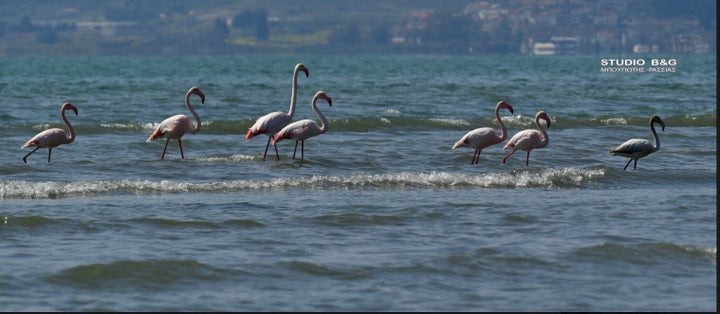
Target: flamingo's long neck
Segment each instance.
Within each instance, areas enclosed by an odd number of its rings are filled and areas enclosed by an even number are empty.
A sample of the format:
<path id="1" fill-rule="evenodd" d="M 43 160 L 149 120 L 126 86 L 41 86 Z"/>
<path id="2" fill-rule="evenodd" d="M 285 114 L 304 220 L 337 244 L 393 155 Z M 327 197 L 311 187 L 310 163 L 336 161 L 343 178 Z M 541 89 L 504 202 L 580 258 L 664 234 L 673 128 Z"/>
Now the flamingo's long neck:
<path id="1" fill-rule="evenodd" d="M 186 107 L 190 112 L 193 116 L 195 118 L 196 122 L 195 126 L 191 126 L 191 128 L 188 132 L 192 134 L 193 134 L 197 133 L 200 129 L 201 125 L 201 121 L 199 116 L 194 109 L 190 103 L 189 99 L 192 94 L 193 93 L 188 92 L 186 95 L 185 102 Z"/>
<path id="2" fill-rule="evenodd" d="M 320 132 L 323 133 L 327 132 L 329 123 L 328 122 L 328 121 L 325 117 L 319 110 L 316 105 L 317 99 L 319 98 L 315 97 L 312 102 L 312 109 L 320 119 L 321 121 Z"/>
<path id="3" fill-rule="evenodd" d="M 293 75 L 291 97 L 289 110 L 288 114 L 291 119 L 292 119 L 295 110 L 297 95 L 297 82 L 299 71 L 297 67 L 294 71 Z"/>
<path id="4" fill-rule="evenodd" d="M 540 117 L 536 117 L 535 120 L 536 125 L 538 129 L 542 134 L 542 138 L 541 142 L 534 148 L 540 148 L 545 147 L 548 145 L 549 141 L 549 137 L 546 130 L 541 126 L 540 121 Z"/>
<path id="5" fill-rule="evenodd" d="M 654 123 L 652 122 L 651 121 L 650 126 L 652 135 L 654 142 L 653 148 L 651 151 L 651 152 L 655 152 L 659 150 L 660 148 L 660 142 L 659 137 L 654 127 Z"/>
<path id="6" fill-rule="evenodd" d="M 74 141 L 75 137 L 75 134 L 74 129 L 67 119 L 65 114 L 65 110 L 62 110 L 61 115 L 62 119 L 64 123 L 68 129 L 69 136 L 66 139 L 66 143 L 70 143 Z"/>
<path id="7" fill-rule="evenodd" d="M 499 124 L 501 129 L 501 133 L 499 138 L 499 142 L 501 142 L 505 140 L 507 135 L 507 132 L 506 127 L 501 119 L 500 115 L 499 114 L 500 106 L 497 106 L 495 110 L 495 117 Z"/>

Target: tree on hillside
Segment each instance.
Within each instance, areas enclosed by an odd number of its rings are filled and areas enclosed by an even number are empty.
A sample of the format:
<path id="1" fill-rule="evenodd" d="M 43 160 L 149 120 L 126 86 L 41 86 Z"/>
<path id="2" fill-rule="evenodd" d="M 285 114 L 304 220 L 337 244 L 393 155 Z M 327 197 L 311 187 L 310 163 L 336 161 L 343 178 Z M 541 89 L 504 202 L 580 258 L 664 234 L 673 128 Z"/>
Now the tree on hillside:
<path id="1" fill-rule="evenodd" d="M 476 28 L 468 17 L 461 15 L 456 15 L 447 10 L 440 10 L 428 15 L 426 27 L 422 30 L 421 35 L 423 42 L 452 43 L 467 43 L 471 37 L 472 29 Z"/>
<path id="2" fill-rule="evenodd" d="M 220 19 L 215 19 L 213 23 L 211 34 L 211 42 L 220 45 L 224 45 L 225 41 L 230 33 L 229 28 L 224 20 Z"/>
<path id="3" fill-rule="evenodd" d="M 245 10 L 238 14 L 233 17 L 232 25 L 235 28 L 255 27 L 255 36 L 258 41 L 267 41 L 269 38 L 268 11 L 264 8 L 259 8 L 261 9 Z"/>
<path id="4" fill-rule="evenodd" d="M 33 30 L 33 25 L 29 16 L 25 15 L 26 16 L 22 16 L 20 22 L 17 24 L 16 29 L 17 32 L 29 32 Z"/>
<path id="5" fill-rule="evenodd" d="M 372 40 L 374 44 L 383 45 L 389 44 L 391 40 L 391 36 L 390 34 L 389 27 L 388 27 L 384 25 L 380 25 L 373 27 L 370 32 L 370 35 Z"/>
<path id="6" fill-rule="evenodd" d="M 37 30 L 35 35 L 36 39 L 39 43 L 53 45 L 51 44 L 55 44 L 58 42 L 58 38 L 57 33 L 49 26 L 45 26 L 47 27 L 39 27 Z"/>
<path id="7" fill-rule="evenodd" d="M 255 21 L 256 39 L 260 41 L 267 41 L 269 38 L 268 14 L 267 10 L 263 8 L 264 9 L 259 9 L 256 15 Z"/>

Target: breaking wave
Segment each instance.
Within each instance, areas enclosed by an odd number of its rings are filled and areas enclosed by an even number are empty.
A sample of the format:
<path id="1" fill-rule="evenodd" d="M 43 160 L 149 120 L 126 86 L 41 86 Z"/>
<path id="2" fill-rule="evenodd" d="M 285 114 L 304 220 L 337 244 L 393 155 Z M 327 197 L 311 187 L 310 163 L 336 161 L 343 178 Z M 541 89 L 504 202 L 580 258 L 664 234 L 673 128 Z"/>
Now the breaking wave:
<path id="1" fill-rule="evenodd" d="M 556 188 L 577 186 L 605 176 L 606 169 L 558 168 L 519 170 L 498 173 L 470 174 L 447 172 L 437 172 L 423 173 L 405 172 L 378 174 L 355 174 L 347 176 L 326 176 L 318 175 L 299 177 L 287 177 L 263 180 L 259 179 L 237 180 L 210 182 L 195 182 L 164 180 L 159 181 L 126 179 L 102 181 L 73 181 L 69 182 L 57 181 L 36 182 L 20 180 L 0 180 L 0 199 L 57 198 L 98 195 L 118 193 L 141 194 L 189 192 L 204 193 L 237 192 L 256 190 L 300 188 L 309 189 L 334 189 L 379 188 L 401 189 L 406 188 L 429 188 L 433 189 L 454 188 Z"/>

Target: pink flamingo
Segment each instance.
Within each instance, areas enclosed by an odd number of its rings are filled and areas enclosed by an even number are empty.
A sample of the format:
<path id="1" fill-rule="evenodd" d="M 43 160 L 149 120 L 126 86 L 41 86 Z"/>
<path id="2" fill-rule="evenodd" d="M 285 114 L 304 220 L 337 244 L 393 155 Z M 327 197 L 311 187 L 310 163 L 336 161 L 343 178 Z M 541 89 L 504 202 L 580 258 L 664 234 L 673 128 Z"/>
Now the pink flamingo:
<path id="1" fill-rule="evenodd" d="M 513 136 L 503 148 L 503 150 L 512 147 L 512 151 L 502 158 L 502 162 L 506 163 L 507 158 L 511 156 L 517 149 L 527 151 L 526 162 L 526 168 L 529 164 L 529 156 L 532 149 L 539 148 L 543 148 L 547 146 L 549 142 L 549 138 L 547 133 L 541 126 L 539 122 L 541 118 L 545 120 L 547 124 L 547 128 L 550 128 L 550 119 L 544 111 L 539 111 L 535 117 L 535 123 L 538 130 L 532 129 L 527 129 L 519 132 Z"/>
<path id="2" fill-rule="evenodd" d="M 650 127 L 654 143 L 652 143 L 645 139 L 635 138 L 627 141 L 610 150 L 610 155 L 617 155 L 630 158 L 624 168 L 625 171 L 631 161 L 634 161 L 634 169 L 636 169 L 638 159 L 642 158 L 659 150 L 660 148 L 660 140 L 654 127 L 654 123 L 657 123 L 661 125 L 663 132 L 665 128 L 665 124 L 658 115 L 656 115 L 650 118 Z"/>
<path id="3" fill-rule="evenodd" d="M 78 115 L 78 109 L 69 102 L 65 102 L 61 108 L 61 116 L 64 123 L 68 130 L 69 135 L 66 135 L 65 131 L 59 128 L 53 128 L 40 132 L 25 143 L 21 148 L 36 146 L 36 148 L 24 156 L 23 159 L 24 163 L 27 163 L 26 158 L 32 154 L 40 148 L 48 148 L 48 162 L 50 162 L 52 149 L 62 144 L 68 144 L 73 142 L 75 138 L 74 130 L 65 116 L 65 110 L 71 110 L 75 112 L 76 116 Z"/>
<path id="4" fill-rule="evenodd" d="M 508 109 L 512 115 L 513 111 L 512 106 L 503 101 L 497 103 L 495 110 L 495 117 L 501 128 L 501 133 L 499 136 L 495 130 L 489 127 L 484 127 L 475 129 L 467 133 L 453 145 L 452 149 L 467 146 L 475 148 L 474 156 L 471 161 L 471 165 L 479 162 L 480 153 L 483 148 L 500 143 L 505 140 L 507 133 L 506 128 L 499 115 L 499 110 L 502 108 Z"/>
<path id="5" fill-rule="evenodd" d="M 181 141 L 181 137 L 186 133 L 196 134 L 200 130 L 201 124 L 200 118 L 191 105 L 189 99 L 192 94 L 196 95 L 200 97 L 202 103 L 204 104 L 205 96 L 198 87 L 193 86 L 187 91 L 185 98 L 185 105 L 196 120 L 196 124 L 194 127 L 187 116 L 180 114 L 170 117 L 161 122 L 157 128 L 150 135 L 146 142 L 150 142 L 156 138 L 167 137 L 161 159 L 164 159 L 167 147 L 170 139 L 177 139 L 182 159 L 184 159 L 184 156 Z"/>
<path id="6" fill-rule="evenodd" d="M 294 114 L 297 94 L 297 78 L 300 71 L 303 71 L 308 78 L 310 76 L 307 68 L 302 63 L 298 63 L 295 67 L 293 74 L 291 97 L 289 112 L 287 113 L 280 111 L 269 113 L 257 119 L 253 126 L 248 131 L 244 140 L 248 141 L 253 137 L 260 134 L 268 134 L 268 141 L 265 148 L 263 156 L 263 160 L 266 160 L 267 151 L 271 140 L 274 134 L 290 123 Z M 273 143 L 278 161 L 280 158 L 276 145 Z"/>
<path id="7" fill-rule="evenodd" d="M 329 124 L 325 116 L 321 114 L 316 105 L 317 99 L 325 99 L 331 107 L 332 105 L 332 99 L 323 91 L 318 91 L 314 96 L 311 103 L 312 109 L 321 120 L 321 125 L 319 125 L 313 120 L 309 119 L 299 120 L 288 125 L 274 135 L 273 140 L 273 145 L 283 139 L 295 139 L 295 148 L 293 154 L 293 159 L 295 159 L 298 141 L 301 143 L 301 160 L 304 160 L 304 141 L 308 138 L 316 136 L 327 132 Z"/>

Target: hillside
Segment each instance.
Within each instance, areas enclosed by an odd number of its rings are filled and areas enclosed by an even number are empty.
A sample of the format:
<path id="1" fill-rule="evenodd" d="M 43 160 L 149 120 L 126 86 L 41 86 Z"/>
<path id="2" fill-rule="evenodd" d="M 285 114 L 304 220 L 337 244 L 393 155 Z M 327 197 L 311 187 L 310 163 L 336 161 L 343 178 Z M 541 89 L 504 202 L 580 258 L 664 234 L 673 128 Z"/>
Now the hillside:
<path id="1" fill-rule="evenodd" d="M 302 0 L 245 1 L 223 0 L 109 0 L 103 1 L 81 0 L 0 0 L 0 55 L 50 54 L 59 55 L 86 54 L 204 54 L 286 52 L 291 51 L 319 51 L 343 53 L 374 52 L 393 53 L 414 52 L 469 53 L 531 53 L 535 42 L 552 42 L 553 38 L 564 38 L 565 42 L 557 42 L 557 53 L 575 54 L 598 53 L 631 53 L 638 45 L 660 53 L 714 53 L 716 49 L 716 2 L 711 0 L 691 0 L 687 1 L 649 0 L 624 1 L 614 0 L 492 0 L 482 1 L 460 0 L 449 1 L 427 0 Z"/>

